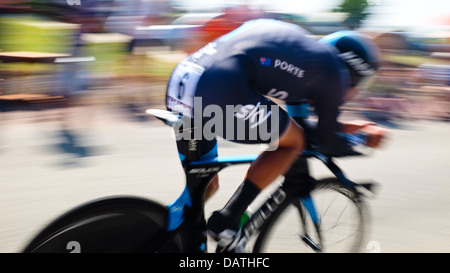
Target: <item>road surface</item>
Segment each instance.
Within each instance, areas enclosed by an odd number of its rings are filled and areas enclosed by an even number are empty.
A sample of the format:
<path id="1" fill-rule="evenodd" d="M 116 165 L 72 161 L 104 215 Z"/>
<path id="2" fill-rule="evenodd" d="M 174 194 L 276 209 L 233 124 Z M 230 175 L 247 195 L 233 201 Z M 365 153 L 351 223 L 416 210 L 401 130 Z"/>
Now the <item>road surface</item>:
<path id="1" fill-rule="evenodd" d="M 86 201 L 110 195 L 136 195 L 155 199 L 164 204 L 171 202 L 180 194 L 184 187 L 184 179 L 170 128 L 157 121 L 137 115 L 131 116 L 111 107 L 74 108 L 64 123 L 53 118 L 59 111 L 51 110 L 36 112 L 16 112 L 0 113 L 0 252 L 19 252 L 32 237 L 50 221 L 62 213 Z M 377 197 L 369 201 L 372 218 L 367 252 L 450 252 L 450 148 L 449 144 L 450 124 L 430 121 L 408 121 L 389 127 L 389 138 L 385 146 L 367 157 L 337 160 L 350 178 L 370 178 L 381 183 L 382 187 Z M 221 174 L 221 186 L 219 192 L 206 206 L 206 214 L 222 207 L 241 181 L 247 167 L 243 165 L 225 169 Z M 260 146 L 246 146 L 220 141 L 220 155 L 258 153 L 262 150 Z M 316 162 L 312 164 L 312 173 L 318 177 L 328 176 L 329 172 Z"/>

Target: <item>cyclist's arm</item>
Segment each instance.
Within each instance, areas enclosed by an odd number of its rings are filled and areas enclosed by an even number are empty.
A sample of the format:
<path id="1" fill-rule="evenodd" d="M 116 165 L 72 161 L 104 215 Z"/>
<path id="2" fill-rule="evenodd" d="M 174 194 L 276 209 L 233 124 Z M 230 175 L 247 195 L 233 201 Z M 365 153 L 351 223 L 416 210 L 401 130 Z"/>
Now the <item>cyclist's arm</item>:
<path id="1" fill-rule="evenodd" d="M 306 137 L 308 146 L 308 149 L 312 149 L 314 145 L 314 147 L 320 147 L 318 139 L 318 122 L 312 120 L 300 118 L 294 118 L 301 126 L 305 132 Z M 339 151 L 342 155 L 342 152 L 348 150 L 352 146 L 354 146 L 355 141 L 361 142 L 358 135 L 358 140 L 349 134 L 339 133 L 335 133 L 335 137 L 339 139 L 343 146 Z M 334 152 L 333 155 L 337 155 L 337 152 Z M 322 152 L 323 152 L 323 148 L 320 148 Z M 329 152 L 328 155 L 332 155 Z M 363 137 L 365 136 L 360 136 Z M 360 144 L 362 143 L 357 143 Z"/>
<path id="2" fill-rule="evenodd" d="M 346 149 L 351 149 L 351 147 L 361 145 L 365 145 L 369 147 L 375 148 L 379 146 L 386 132 L 384 129 L 377 126 L 373 126 L 371 122 L 367 122 L 367 125 L 362 126 L 355 126 L 355 123 L 362 124 L 366 124 L 359 121 L 355 122 L 342 123 L 341 128 L 341 132 L 337 132 L 337 137 L 340 138 L 343 143 L 345 143 Z M 312 120 L 301 118 L 294 118 L 302 127 L 304 129 L 307 140 L 309 146 L 313 145 L 318 146 L 318 123 Z M 348 130 L 351 126 L 352 130 Z"/>
<path id="3" fill-rule="evenodd" d="M 341 123 L 341 128 L 340 132 L 342 133 L 351 134 L 368 126 L 376 125 L 376 123 L 374 122 L 362 120 L 356 120 L 352 121 Z"/>
<path id="4" fill-rule="evenodd" d="M 338 117 L 340 113 L 339 108 L 342 102 L 345 91 L 345 85 L 342 77 L 341 71 L 330 69 L 327 75 L 327 81 L 323 85 L 321 90 L 317 93 L 315 105 L 315 109 L 318 117 L 317 132 L 317 139 L 320 152 L 330 156 L 342 154 L 348 151 L 348 141 L 337 133 L 341 132 L 342 124 L 338 122 Z"/>

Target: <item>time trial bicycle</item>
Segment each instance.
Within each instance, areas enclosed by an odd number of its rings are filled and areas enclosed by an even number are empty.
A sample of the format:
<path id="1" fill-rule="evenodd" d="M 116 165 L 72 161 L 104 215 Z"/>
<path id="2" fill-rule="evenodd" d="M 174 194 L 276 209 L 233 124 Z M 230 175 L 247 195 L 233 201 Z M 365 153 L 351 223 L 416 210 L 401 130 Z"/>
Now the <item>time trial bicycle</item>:
<path id="1" fill-rule="evenodd" d="M 163 205 L 151 200 L 134 196 L 114 196 L 92 201 L 73 209 L 56 219 L 35 236 L 22 252 L 28 253 L 61 253 L 75 252 L 90 253 L 94 252 L 102 253 L 144 252 L 149 253 L 186 252 L 190 253 L 207 251 L 207 240 L 205 233 L 204 193 L 207 187 L 216 174 L 226 167 L 254 162 L 258 155 L 242 155 L 227 157 L 217 157 L 210 159 L 183 162 L 186 178 L 186 185 L 180 196 L 171 204 Z M 298 176 L 298 181 L 280 184 L 260 207 L 251 214 L 247 213 L 242 217 L 240 235 L 226 251 L 241 252 L 308 252 L 357 252 L 362 249 L 368 214 L 365 196 L 372 195 L 376 182 L 356 183 L 347 178 L 331 157 L 326 157 L 311 146 L 293 165 Z M 332 173 L 334 177 L 317 180 L 310 175 L 307 160 L 313 157 L 321 161 Z M 180 117 L 164 110 L 148 109 L 148 113 L 152 114 L 166 124 L 172 126 Z M 341 156 L 362 155 L 352 150 Z"/>

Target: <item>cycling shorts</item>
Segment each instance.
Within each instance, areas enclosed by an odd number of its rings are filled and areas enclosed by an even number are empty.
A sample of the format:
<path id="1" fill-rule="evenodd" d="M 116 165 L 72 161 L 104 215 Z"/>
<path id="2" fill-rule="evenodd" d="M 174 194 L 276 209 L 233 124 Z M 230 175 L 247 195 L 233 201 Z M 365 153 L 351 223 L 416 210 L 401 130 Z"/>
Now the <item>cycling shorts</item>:
<path id="1" fill-rule="evenodd" d="M 194 138 L 198 141 L 196 145 L 201 151 L 200 156 L 217 156 L 217 141 L 215 137 L 219 136 L 230 141 L 245 144 L 266 144 L 276 141 L 287 128 L 289 121 L 289 115 L 275 103 L 252 89 L 246 76 L 240 69 L 236 69 L 238 58 L 230 58 L 205 70 L 196 64 L 185 60 L 177 66 L 172 74 L 167 90 L 166 101 L 168 110 L 178 112 L 183 116 L 185 128 L 191 128 L 191 134 L 185 130 L 183 138 L 177 137 L 177 145 L 181 160 L 188 153 L 189 145 L 188 138 Z"/>

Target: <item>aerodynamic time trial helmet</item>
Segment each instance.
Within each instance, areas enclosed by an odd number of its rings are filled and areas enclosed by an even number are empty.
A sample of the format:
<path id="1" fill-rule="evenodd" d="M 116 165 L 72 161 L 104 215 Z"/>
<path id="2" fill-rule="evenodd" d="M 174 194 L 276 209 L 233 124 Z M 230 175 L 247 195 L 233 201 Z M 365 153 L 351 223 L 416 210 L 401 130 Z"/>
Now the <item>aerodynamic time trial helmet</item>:
<path id="1" fill-rule="evenodd" d="M 345 61 L 350 72 L 352 86 L 356 86 L 363 78 L 373 75 L 379 67 L 380 57 L 380 51 L 376 44 L 369 38 L 355 31 L 339 31 L 325 36 L 320 39 L 319 42 L 331 45 L 336 47 L 340 53 L 339 56 Z"/>

